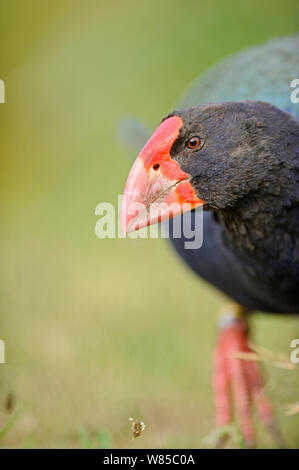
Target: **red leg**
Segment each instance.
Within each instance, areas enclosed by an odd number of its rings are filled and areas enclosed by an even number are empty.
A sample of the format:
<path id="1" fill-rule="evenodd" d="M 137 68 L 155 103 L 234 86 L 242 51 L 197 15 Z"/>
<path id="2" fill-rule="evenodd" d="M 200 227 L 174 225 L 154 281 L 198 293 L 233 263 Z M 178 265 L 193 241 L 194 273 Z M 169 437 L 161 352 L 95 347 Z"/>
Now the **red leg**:
<path id="1" fill-rule="evenodd" d="M 260 374 L 257 363 L 235 357 L 237 353 L 244 352 L 252 352 L 248 345 L 248 332 L 245 320 L 241 315 L 246 311 L 240 306 L 233 304 L 224 317 L 221 317 L 220 325 L 221 329 L 214 355 L 213 388 L 214 392 L 216 420 L 217 424 L 222 426 L 231 422 L 231 404 L 234 407 L 241 430 L 247 447 L 252 447 L 254 443 L 254 432 L 251 415 L 251 406 L 253 402 L 256 405 L 258 417 L 270 428 L 274 426 L 274 418 L 269 401 L 265 395 Z"/>
<path id="2" fill-rule="evenodd" d="M 221 353 L 222 346 L 220 340 L 218 346 L 214 352 L 213 363 L 213 386 L 215 407 L 216 421 L 219 424 L 223 426 L 231 422 L 231 412 L 229 394 L 229 378 L 227 366 L 223 356 Z"/>

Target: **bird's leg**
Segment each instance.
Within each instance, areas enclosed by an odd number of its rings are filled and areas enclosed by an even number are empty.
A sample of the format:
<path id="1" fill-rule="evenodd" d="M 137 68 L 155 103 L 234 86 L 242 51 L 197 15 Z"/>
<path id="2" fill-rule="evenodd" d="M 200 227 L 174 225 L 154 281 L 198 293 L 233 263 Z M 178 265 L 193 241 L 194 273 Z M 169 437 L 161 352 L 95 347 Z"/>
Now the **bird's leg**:
<path id="1" fill-rule="evenodd" d="M 223 426 L 228 425 L 232 420 L 231 402 L 235 409 L 242 433 L 247 447 L 252 447 L 254 443 L 254 431 L 251 416 L 251 404 L 255 403 L 257 413 L 259 417 L 268 428 L 276 431 L 274 418 L 270 404 L 265 394 L 262 380 L 257 363 L 249 360 L 244 360 L 236 357 L 238 353 L 248 353 L 252 352 L 248 343 L 248 328 L 246 318 L 247 310 L 239 304 L 233 303 L 221 311 L 219 324 L 220 328 L 220 332 L 214 353 L 213 374 L 213 385 L 215 405 L 216 421 L 218 425 Z"/>

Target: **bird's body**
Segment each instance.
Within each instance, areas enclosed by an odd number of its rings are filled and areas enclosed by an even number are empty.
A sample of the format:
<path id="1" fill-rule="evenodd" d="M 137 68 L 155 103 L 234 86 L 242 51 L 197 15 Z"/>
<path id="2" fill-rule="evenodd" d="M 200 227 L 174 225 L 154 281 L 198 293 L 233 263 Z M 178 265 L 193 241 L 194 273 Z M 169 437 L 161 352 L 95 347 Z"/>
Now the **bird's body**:
<path id="1" fill-rule="evenodd" d="M 178 253 L 192 270 L 198 275 L 228 296 L 251 311 L 257 310 L 265 312 L 278 313 L 299 313 L 299 294 L 298 290 L 299 280 L 298 257 L 296 265 L 283 263 L 285 269 L 282 274 L 279 260 L 274 261 L 274 269 L 278 276 L 277 281 L 270 280 L 266 283 L 265 271 L 269 266 L 261 267 L 257 275 L 255 269 L 257 263 L 253 256 L 246 264 L 244 259 L 232 250 L 226 240 L 226 230 L 215 213 L 211 211 L 203 211 L 203 244 L 200 249 L 190 250 L 185 250 L 185 242 L 191 240 L 186 238 L 172 238 L 171 233 L 172 224 L 170 222 L 170 239 Z M 286 283 L 289 291 L 282 295 L 279 286 Z M 193 212 L 191 218 L 193 226 L 196 220 Z M 297 247 L 297 258 L 298 256 L 298 245 Z M 274 286 L 278 285 L 278 289 Z"/>
<path id="2" fill-rule="evenodd" d="M 126 232 L 177 216 L 177 221 L 184 225 L 185 211 L 191 212 L 193 230 L 203 230 L 203 245 L 197 249 L 192 249 L 184 243 L 190 239 L 182 228 L 180 238 L 173 234 L 173 221 L 169 225 L 170 238 L 178 253 L 194 272 L 224 293 L 235 302 L 220 323 L 220 334 L 214 354 L 213 383 L 217 424 L 226 425 L 232 420 L 230 397 L 232 393 L 243 435 L 248 446 L 254 443 L 254 432 L 250 415 L 251 404 L 255 403 L 259 418 L 273 432 L 275 428 L 275 419 L 270 403 L 264 393 L 262 380 L 256 364 L 247 360 L 242 361 L 235 355 L 251 352 L 245 318 L 247 313 L 254 310 L 284 314 L 299 313 L 299 104 L 292 97 L 292 88 L 299 76 L 299 35 L 275 40 L 258 47 L 247 50 L 224 61 L 205 74 L 180 103 L 180 109 L 174 111 L 165 118 L 139 154 L 130 172 L 123 199 L 122 222 Z M 199 205 L 204 207 L 203 226 L 195 226 L 195 210 Z M 159 209 L 154 207 L 158 201 Z"/>
<path id="3" fill-rule="evenodd" d="M 299 123 L 285 116 L 290 125 L 284 127 L 283 138 L 292 143 L 289 152 L 283 152 L 282 163 L 290 169 L 284 179 L 278 172 L 269 189 L 260 189 L 235 205 L 233 209 L 227 208 L 223 211 L 205 211 L 203 223 L 203 246 L 197 250 L 185 250 L 185 237 L 175 238 L 170 237 L 175 248 L 194 272 L 235 300 L 250 310 L 283 313 L 299 313 L 299 308 Z M 195 105 L 200 102 L 223 102 L 227 100 L 262 99 L 271 103 L 290 113 L 299 121 L 299 104 L 293 103 L 290 98 L 291 91 L 290 84 L 295 77 L 299 77 L 299 36 L 294 36 L 281 40 L 274 40 L 260 47 L 250 49 L 226 60 L 206 73 L 181 102 L 181 106 Z"/>

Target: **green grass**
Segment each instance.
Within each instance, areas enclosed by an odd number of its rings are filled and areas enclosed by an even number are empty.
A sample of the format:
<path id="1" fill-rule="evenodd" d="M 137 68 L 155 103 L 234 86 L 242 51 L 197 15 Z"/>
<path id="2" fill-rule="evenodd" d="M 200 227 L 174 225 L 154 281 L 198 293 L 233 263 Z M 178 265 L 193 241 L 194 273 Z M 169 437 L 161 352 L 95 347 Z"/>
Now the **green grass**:
<path id="1" fill-rule="evenodd" d="M 13 392 L 20 413 L 0 439 L 1 447 L 196 447 L 204 445 L 202 439 L 214 429 L 210 381 L 211 354 L 216 334 L 216 314 L 223 301 L 222 296 L 192 275 L 177 259 L 165 240 L 98 240 L 94 233 L 96 205 L 102 201 L 114 202 L 122 191 L 134 155 L 122 148 L 116 137 L 117 124 L 123 115 L 132 114 L 154 127 L 172 108 L 178 96 L 198 74 L 223 56 L 272 37 L 296 31 L 296 1 L 254 1 L 245 5 L 235 1 L 223 2 L 136 1 L 116 2 L 28 1 L 24 3 L 0 0 L 0 36 L 3 52 L 1 59 L 0 76 L 6 83 L 6 105 L 0 105 L 2 175 L 1 180 L 1 296 L 0 338 L 6 343 L 6 364 L 0 364 L 0 426 L 6 426 L 6 416 L 1 407 L 8 393 Z M 273 368 L 267 365 L 266 370 L 271 393 L 287 443 L 291 447 L 299 446 L 299 416 L 285 417 L 283 404 L 298 401 L 298 374 Z M 290 340 L 298 336 L 298 319 L 256 315 L 252 320 L 254 341 L 270 349 L 288 354 Z M 129 417 L 140 417 L 147 425 L 142 437 L 131 440 Z M 271 439 L 258 425 L 259 446 L 272 446 Z"/>

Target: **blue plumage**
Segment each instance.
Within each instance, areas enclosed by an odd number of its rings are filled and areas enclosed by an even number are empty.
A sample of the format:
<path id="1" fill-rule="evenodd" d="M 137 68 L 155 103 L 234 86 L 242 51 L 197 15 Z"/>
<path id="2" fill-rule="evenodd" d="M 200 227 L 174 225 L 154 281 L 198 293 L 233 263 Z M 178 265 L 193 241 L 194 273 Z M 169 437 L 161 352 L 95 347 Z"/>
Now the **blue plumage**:
<path id="1" fill-rule="evenodd" d="M 225 59 L 202 75 L 190 88 L 188 92 L 179 100 L 178 108 L 186 108 L 205 103 L 248 100 L 259 100 L 266 101 L 290 113 L 299 121 L 299 103 L 292 103 L 290 98 L 292 90 L 291 83 L 295 78 L 299 79 L 299 35 L 293 35 L 288 37 L 271 40 L 260 46 L 250 48 Z"/>

